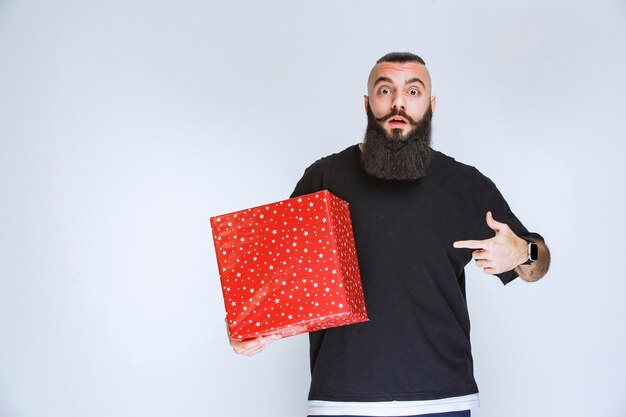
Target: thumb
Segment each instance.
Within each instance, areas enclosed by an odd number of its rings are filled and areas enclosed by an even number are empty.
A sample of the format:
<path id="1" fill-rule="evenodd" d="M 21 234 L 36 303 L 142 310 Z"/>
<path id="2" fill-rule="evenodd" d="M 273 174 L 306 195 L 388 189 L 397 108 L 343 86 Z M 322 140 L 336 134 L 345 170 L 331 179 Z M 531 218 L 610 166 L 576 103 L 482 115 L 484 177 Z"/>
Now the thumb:
<path id="1" fill-rule="evenodd" d="M 491 211 L 488 211 L 486 215 L 486 221 L 489 227 L 493 230 L 497 232 L 501 230 L 504 225 L 504 224 L 497 221 L 493 218 Z"/>

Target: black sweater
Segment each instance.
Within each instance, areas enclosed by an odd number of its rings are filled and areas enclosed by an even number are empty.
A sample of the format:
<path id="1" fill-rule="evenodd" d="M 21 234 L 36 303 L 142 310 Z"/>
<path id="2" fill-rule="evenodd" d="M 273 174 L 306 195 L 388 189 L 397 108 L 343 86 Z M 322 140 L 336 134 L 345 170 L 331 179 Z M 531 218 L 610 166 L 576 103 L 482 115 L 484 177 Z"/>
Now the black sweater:
<path id="1" fill-rule="evenodd" d="M 507 223 L 517 235 L 528 234 L 493 183 L 474 168 L 460 163 L 437 151 L 427 176 L 417 181 L 387 181 L 369 176 L 361 167 L 358 146 L 354 145 L 341 152 L 319 160 L 308 168 L 294 190 L 292 197 L 326 189 L 349 203 L 357 252 L 369 322 L 329 329 L 310 334 L 310 354 L 312 378 L 309 400 L 355 401 L 430 400 L 470 394 L 478 391 L 474 378 L 470 342 L 470 325 L 465 296 L 464 266 L 471 260 L 471 250 L 452 248 L 455 240 L 491 238 L 495 233 L 486 225 L 486 211 L 491 210 L 495 220 Z M 517 276 L 511 271 L 498 276 L 505 284 Z"/>

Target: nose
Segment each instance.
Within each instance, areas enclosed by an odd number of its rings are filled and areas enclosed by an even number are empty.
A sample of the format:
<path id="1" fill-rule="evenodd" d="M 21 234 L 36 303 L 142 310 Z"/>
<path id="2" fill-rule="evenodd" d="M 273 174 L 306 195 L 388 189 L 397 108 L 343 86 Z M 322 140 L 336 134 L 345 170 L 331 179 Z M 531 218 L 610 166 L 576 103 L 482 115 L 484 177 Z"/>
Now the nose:
<path id="1" fill-rule="evenodd" d="M 403 94 L 399 93 L 395 93 L 393 98 L 392 105 L 392 109 L 395 110 L 406 110 L 405 105 Z"/>

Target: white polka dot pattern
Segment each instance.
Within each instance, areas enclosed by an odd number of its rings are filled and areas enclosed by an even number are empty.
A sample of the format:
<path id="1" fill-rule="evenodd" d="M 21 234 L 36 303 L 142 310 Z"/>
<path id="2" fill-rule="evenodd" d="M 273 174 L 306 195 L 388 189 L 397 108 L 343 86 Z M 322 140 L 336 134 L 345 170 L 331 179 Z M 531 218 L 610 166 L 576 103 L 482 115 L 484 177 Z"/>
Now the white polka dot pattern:
<path id="1" fill-rule="evenodd" d="M 316 193 L 210 218 L 227 316 L 227 321 L 231 338 L 241 340 L 279 332 L 284 337 L 368 320 L 366 313 L 349 212 L 348 203 L 325 190 Z"/>

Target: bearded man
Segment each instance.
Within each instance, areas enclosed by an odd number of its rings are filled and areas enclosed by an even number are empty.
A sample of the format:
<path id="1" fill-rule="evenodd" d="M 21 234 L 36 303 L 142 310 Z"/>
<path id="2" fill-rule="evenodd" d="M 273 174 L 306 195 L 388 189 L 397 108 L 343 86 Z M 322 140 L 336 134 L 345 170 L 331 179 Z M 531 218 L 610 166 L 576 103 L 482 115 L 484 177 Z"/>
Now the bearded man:
<path id="1" fill-rule="evenodd" d="M 465 265 L 472 259 L 485 273 L 495 275 L 505 284 L 519 276 L 528 281 L 536 281 L 547 273 L 551 255 L 541 236 L 528 231 L 515 216 L 494 184 L 474 168 L 461 163 L 431 148 L 431 118 L 436 109 L 436 99 L 431 93 L 431 79 L 423 59 L 411 53 L 389 53 L 377 61 L 368 78 L 368 95 L 363 98 L 368 121 L 364 142 L 317 161 L 308 168 L 294 190 L 293 197 L 326 189 L 349 202 L 355 241 L 369 321 L 310 333 L 311 386 L 309 393 L 309 416 L 411 416 L 466 417 L 478 404 L 478 389 L 474 379 L 470 342 L 470 326 L 465 295 Z M 270 336 L 242 342 L 230 341 L 235 352 L 246 355 L 256 354 L 278 337 Z"/>

